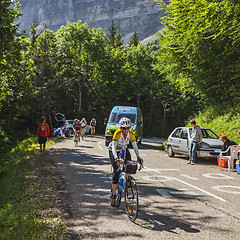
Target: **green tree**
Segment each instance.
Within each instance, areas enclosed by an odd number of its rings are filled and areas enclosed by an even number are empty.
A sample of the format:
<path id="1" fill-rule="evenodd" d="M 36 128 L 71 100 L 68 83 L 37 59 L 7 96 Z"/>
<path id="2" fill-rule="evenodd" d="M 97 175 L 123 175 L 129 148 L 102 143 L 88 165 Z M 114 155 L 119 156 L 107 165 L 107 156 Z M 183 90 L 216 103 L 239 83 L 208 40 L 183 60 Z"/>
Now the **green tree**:
<path id="1" fill-rule="evenodd" d="M 139 44 L 139 40 L 138 35 L 136 31 L 134 31 L 134 32 L 130 39 L 130 46 L 135 45 L 133 46 L 137 46 Z"/>
<path id="2" fill-rule="evenodd" d="M 108 27 L 109 34 L 107 36 L 108 42 L 109 40 L 109 45 L 114 47 L 115 46 L 115 42 L 117 31 L 117 27 L 116 27 L 114 22 L 113 19 L 109 28 Z"/>
<path id="3" fill-rule="evenodd" d="M 124 43 L 124 41 L 122 39 L 123 34 L 121 32 L 120 26 L 119 28 L 118 26 L 116 35 L 114 45 L 116 48 L 122 48 Z"/>
<path id="4" fill-rule="evenodd" d="M 191 0 L 189 1 L 171 0 L 168 5 L 159 0 L 158 1 L 168 14 L 163 20 L 165 28 L 160 35 L 160 54 L 156 65 L 160 71 L 165 73 L 172 81 L 180 83 L 185 88 L 192 91 L 197 90 L 207 100 L 208 104 L 214 105 L 218 105 L 220 109 L 224 109 L 228 106 L 237 106 L 240 98 L 240 94 L 238 90 L 240 87 L 239 74 L 240 50 L 239 23 L 240 5 L 239 1 L 228 0 L 224 1 L 215 0 L 211 1 L 204 0 L 198 1 Z"/>

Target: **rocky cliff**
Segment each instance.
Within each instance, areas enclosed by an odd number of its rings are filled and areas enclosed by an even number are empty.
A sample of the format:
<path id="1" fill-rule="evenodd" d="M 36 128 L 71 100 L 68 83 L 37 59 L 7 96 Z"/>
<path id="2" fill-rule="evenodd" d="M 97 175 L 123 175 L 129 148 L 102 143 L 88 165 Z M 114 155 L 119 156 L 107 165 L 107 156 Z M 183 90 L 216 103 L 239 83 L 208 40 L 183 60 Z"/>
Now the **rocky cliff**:
<path id="1" fill-rule="evenodd" d="M 66 25 L 67 21 L 73 22 L 80 20 L 87 23 L 92 28 L 97 28 L 101 27 L 106 34 L 107 32 L 112 20 L 114 20 L 115 25 L 120 27 L 124 36 L 125 41 L 128 41 L 133 32 L 137 32 L 141 40 L 155 34 L 161 26 L 160 17 L 163 16 L 164 12 L 159 10 L 159 7 L 154 0 L 20 0 L 21 6 L 20 10 L 23 14 L 19 21 L 21 22 L 20 30 L 29 29 L 34 20 L 34 18 L 41 27 L 45 22 L 49 28 L 55 31 L 62 25 Z"/>

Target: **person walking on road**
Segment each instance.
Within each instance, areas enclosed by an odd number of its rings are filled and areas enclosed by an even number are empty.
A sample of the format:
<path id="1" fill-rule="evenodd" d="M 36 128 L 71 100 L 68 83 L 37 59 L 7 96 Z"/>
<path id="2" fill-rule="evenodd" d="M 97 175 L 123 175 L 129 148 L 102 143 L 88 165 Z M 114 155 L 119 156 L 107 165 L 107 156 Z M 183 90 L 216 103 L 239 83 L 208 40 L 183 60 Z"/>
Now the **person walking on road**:
<path id="1" fill-rule="evenodd" d="M 49 135 L 49 126 L 46 122 L 46 117 L 44 116 L 42 116 L 42 124 L 41 122 L 38 126 L 37 132 L 39 137 L 40 151 L 45 151 L 46 144 L 47 138 Z"/>
<path id="2" fill-rule="evenodd" d="M 201 143 L 203 137 L 202 134 L 201 128 L 197 125 L 195 120 L 191 120 L 190 123 L 192 127 L 192 140 L 190 148 L 190 158 L 188 164 L 194 165 L 196 161 L 197 154 L 197 150 L 199 146 Z"/>

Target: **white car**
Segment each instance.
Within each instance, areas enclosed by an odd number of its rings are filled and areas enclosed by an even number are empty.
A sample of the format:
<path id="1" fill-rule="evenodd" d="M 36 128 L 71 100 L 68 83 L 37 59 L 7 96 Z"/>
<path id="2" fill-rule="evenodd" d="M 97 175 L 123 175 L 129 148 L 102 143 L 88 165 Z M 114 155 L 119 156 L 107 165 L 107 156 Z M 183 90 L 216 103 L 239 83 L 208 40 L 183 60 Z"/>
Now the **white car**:
<path id="1" fill-rule="evenodd" d="M 192 131 L 192 127 L 177 127 L 169 136 L 167 142 L 167 146 L 168 156 L 173 158 L 175 154 L 179 154 L 188 155 L 189 157 L 190 148 Z M 201 129 L 203 136 L 202 142 L 197 151 L 197 157 L 216 157 L 218 156 L 223 145 L 223 143 L 219 138 L 211 129 L 205 128 L 201 128 Z"/>

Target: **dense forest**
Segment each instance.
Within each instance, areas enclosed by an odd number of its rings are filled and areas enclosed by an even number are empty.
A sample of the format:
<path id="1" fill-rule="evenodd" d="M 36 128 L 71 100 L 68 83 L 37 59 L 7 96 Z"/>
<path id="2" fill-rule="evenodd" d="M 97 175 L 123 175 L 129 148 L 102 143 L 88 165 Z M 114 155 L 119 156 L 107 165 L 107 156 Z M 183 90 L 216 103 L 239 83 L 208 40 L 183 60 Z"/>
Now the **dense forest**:
<path id="1" fill-rule="evenodd" d="M 229 111 L 239 112 L 240 88 L 240 46 L 240 31 L 239 27 L 240 5 L 239 1 L 233 0 L 222 1 L 218 0 L 171 0 L 167 6 L 162 0 L 157 0 L 160 8 L 164 8 L 167 14 L 162 20 L 165 27 L 157 33 L 158 41 L 145 45 L 138 41 L 137 32 L 134 33 L 129 44 L 123 43 L 121 30 L 113 21 L 109 28 L 109 32 L 105 34 L 101 29 L 90 29 L 86 23 L 79 22 L 69 22 L 54 32 L 45 27 L 42 31 L 38 30 L 38 25 L 34 22 L 28 32 L 18 32 L 18 27 L 15 22 L 21 14 L 17 3 L 13 9 L 10 0 L 0 1 L 0 110 L 1 114 L 0 125 L 0 151 L 5 152 L 12 148 L 18 139 L 23 139 L 32 134 L 36 134 L 36 127 L 42 115 L 46 115 L 52 130 L 54 126 L 53 114 L 59 112 L 64 113 L 67 119 L 86 117 L 88 121 L 94 116 L 98 123 L 97 129 L 98 133 L 104 134 L 104 127 L 103 122 L 114 105 L 127 105 L 140 107 L 143 113 L 144 121 L 144 136 L 165 137 L 175 126 L 184 125 L 188 119 L 201 111 L 208 111 L 208 116 L 213 118 Z"/>

